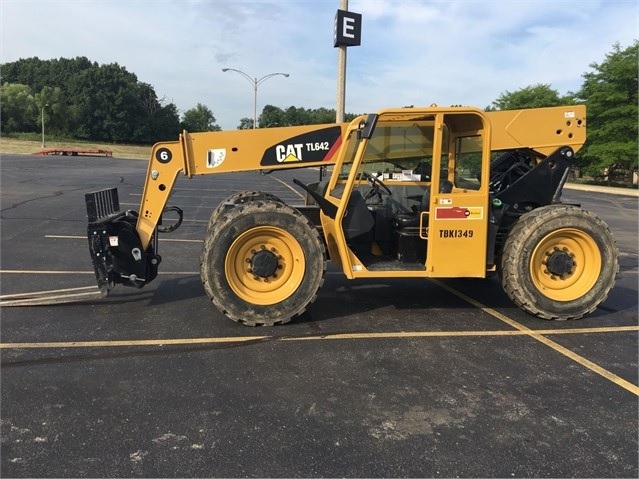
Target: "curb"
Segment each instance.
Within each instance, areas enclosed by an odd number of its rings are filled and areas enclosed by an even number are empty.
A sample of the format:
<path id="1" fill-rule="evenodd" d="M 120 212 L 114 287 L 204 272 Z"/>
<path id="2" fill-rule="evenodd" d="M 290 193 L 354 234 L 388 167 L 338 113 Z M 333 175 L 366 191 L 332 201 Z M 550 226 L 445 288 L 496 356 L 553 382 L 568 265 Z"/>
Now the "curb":
<path id="1" fill-rule="evenodd" d="M 594 185 L 579 184 L 573 183 L 567 183 L 564 185 L 564 189 L 568 189 L 584 191 L 590 191 L 611 194 L 628 196 L 639 197 L 639 190 L 635 189 L 615 187 L 610 187 Z"/>

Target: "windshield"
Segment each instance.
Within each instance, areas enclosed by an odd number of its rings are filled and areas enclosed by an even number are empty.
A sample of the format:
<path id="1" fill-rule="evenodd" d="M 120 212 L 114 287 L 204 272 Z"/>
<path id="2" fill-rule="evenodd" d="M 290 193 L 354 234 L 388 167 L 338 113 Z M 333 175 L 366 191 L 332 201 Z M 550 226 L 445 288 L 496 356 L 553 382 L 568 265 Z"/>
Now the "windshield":
<path id="1" fill-rule="evenodd" d="M 405 181 L 431 181 L 430 175 L 432 162 L 434 131 L 434 119 L 407 121 L 379 122 L 376 127 L 366 149 L 360 174 L 364 172 L 373 174 L 390 180 Z M 349 150 L 347 154 L 347 160 L 343 163 L 340 174 L 340 178 L 346 178 L 351 170 L 352 164 L 355 154 L 355 142 L 352 147 L 349 142 Z M 445 127 L 442 156 L 447 157 L 447 131 Z"/>

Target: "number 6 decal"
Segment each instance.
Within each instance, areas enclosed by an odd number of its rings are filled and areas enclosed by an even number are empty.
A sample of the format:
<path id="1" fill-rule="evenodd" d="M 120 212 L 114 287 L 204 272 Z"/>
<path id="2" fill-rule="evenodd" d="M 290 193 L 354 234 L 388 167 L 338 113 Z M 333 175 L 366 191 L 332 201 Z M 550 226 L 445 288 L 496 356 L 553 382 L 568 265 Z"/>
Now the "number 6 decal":
<path id="1" fill-rule="evenodd" d="M 155 156 L 158 162 L 165 164 L 171 161 L 172 157 L 172 155 L 171 151 L 167 148 L 162 148 L 158 149 Z"/>

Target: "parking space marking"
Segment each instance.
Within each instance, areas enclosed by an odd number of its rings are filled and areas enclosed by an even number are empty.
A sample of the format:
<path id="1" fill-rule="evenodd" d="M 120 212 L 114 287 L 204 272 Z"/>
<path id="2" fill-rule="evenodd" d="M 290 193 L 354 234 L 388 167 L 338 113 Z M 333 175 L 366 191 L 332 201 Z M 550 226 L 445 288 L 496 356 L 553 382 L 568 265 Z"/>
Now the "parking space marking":
<path id="1" fill-rule="evenodd" d="M 543 334 L 556 334 L 555 332 L 549 333 L 544 333 L 530 329 L 511 319 L 495 310 L 443 283 L 441 281 L 432 279 L 431 281 L 456 296 L 496 318 L 563 355 L 634 394 L 639 397 L 639 386 L 633 384 L 623 379 L 593 362 L 544 336 Z"/>
<path id="2" fill-rule="evenodd" d="M 4 295 L 0 295 L 0 301 L 12 299 L 18 297 L 30 297 L 42 295 L 44 293 L 48 294 L 61 293 L 80 292 L 85 291 L 90 289 L 92 290 L 97 288 L 94 284 L 93 286 L 81 287 L 67 288 L 54 290 L 38 291 L 20 294 Z"/>
<path id="3" fill-rule="evenodd" d="M 82 274 L 83 275 L 95 275 L 95 272 L 86 270 L 84 271 L 76 271 L 54 270 L 0 270 L 0 274 L 36 274 L 34 275 L 42 274 L 55 275 L 59 274 L 63 275 L 67 275 L 71 274 L 76 275 Z M 170 276 L 171 275 L 187 275 L 192 276 L 199 275 L 199 272 L 187 271 L 177 271 L 173 272 L 159 272 L 158 275 Z"/>
<path id="4" fill-rule="evenodd" d="M 304 195 L 299 192 L 299 191 L 292 187 L 284 181 L 280 180 L 280 179 L 273 176 L 272 179 L 276 180 L 277 181 L 289 189 L 297 195 L 303 199 L 304 199 Z"/>
<path id="5" fill-rule="evenodd" d="M 50 239 L 62 239 L 87 240 L 86 236 L 68 235 L 46 235 L 43 237 Z M 159 241 L 162 242 L 176 242 L 199 243 L 203 243 L 203 240 L 193 239 L 178 239 L 164 238 L 160 238 Z"/>
<path id="6" fill-rule="evenodd" d="M 533 330 L 524 326 L 508 317 L 436 279 L 430 279 L 433 283 L 486 313 L 511 326 L 515 330 L 503 331 L 399 332 L 395 333 L 361 333 L 292 337 L 275 337 L 267 336 L 204 338 L 153 340 L 72 342 L 28 343 L 0 343 L 0 349 L 49 348 L 140 346 L 154 346 L 178 344 L 208 344 L 265 340 L 300 341 L 309 340 L 393 338 L 493 336 L 528 336 L 632 393 L 639 396 L 639 387 L 623 379 L 593 362 L 546 337 L 548 335 L 606 333 L 628 331 L 639 331 L 639 327 L 584 328 L 556 330 Z M 0 270 L 0 274 L 95 274 L 91 271 L 40 271 L 18 270 Z M 196 275 L 196 272 L 166 272 L 161 275 Z"/>
<path id="7" fill-rule="evenodd" d="M 230 190 L 227 188 L 194 188 L 181 186 L 174 189 L 176 192 L 183 191 L 209 192 L 218 192 L 225 193 Z M 141 197 L 143 193 L 128 193 L 128 196 Z M 202 198 L 202 195 L 200 195 L 199 198 Z"/>
<path id="8" fill-rule="evenodd" d="M 369 333 L 343 333 L 279 338 L 283 341 L 298 341 L 328 339 L 338 340 L 341 339 L 377 339 L 421 337 L 460 337 L 503 336 L 524 336 L 529 334 L 525 331 L 513 330 L 489 330 L 485 331 L 413 331 Z M 639 326 L 624 326 L 618 327 L 579 328 L 560 330 L 541 330 L 537 332 L 540 334 L 564 334 L 568 335 L 575 334 L 602 333 L 627 332 L 639 331 Z"/>
<path id="9" fill-rule="evenodd" d="M 359 333 L 347 333 L 319 334 L 299 336 L 270 336 L 266 335 L 254 336 L 239 336 L 169 339 L 85 341 L 48 342 L 0 343 L 0 349 L 53 349 L 76 348 L 117 347 L 156 346 L 237 343 L 266 340 L 288 342 L 307 341 L 342 340 L 387 339 L 420 338 L 465 337 L 490 337 L 529 336 L 530 332 L 521 330 L 498 330 L 496 331 L 430 331 Z M 561 330 L 541 330 L 535 333 L 540 334 L 562 334 L 566 335 L 577 334 L 597 334 L 639 331 L 639 326 L 580 328 Z"/>
<path id="10" fill-rule="evenodd" d="M 196 344 L 212 344 L 235 343 L 254 341 L 269 339 L 269 336 L 240 336 L 236 337 L 220 337 L 198 338 L 174 339 L 142 340 L 122 340 L 100 341 L 51 342 L 25 343 L 0 343 L 0 349 L 52 349 L 75 348 L 119 347 L 153 346 L 189 345 Z"/>

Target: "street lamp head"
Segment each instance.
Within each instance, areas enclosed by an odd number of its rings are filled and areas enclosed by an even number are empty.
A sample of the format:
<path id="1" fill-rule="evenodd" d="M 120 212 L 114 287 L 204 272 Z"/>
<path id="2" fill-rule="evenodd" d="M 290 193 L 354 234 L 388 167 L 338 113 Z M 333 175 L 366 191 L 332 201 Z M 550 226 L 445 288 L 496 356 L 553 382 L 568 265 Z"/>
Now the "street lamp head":
<path id="1" fill-rule="evenodd" d="M 286 77 L 289 77 L 291 75 L 287 73 L 282 74 Z"/>
<path id="2" fill-rule="evenodd" d="M 240 70 L 232 68 L 222 68 L 222 72 L 232 71 L 237 73 L 244 77 L 253 87 L 254 92 L 253 115 L 253 129 L 257 128 L 257 96 L 258 86 L 262 84 L 265 81 L 277 75 L 281 75 L 286 77 L 290 77 L 288 73 L 279 72 L 271 73 L 260 78 L 254 78 L 250 76 L 246 73 Z"/>

